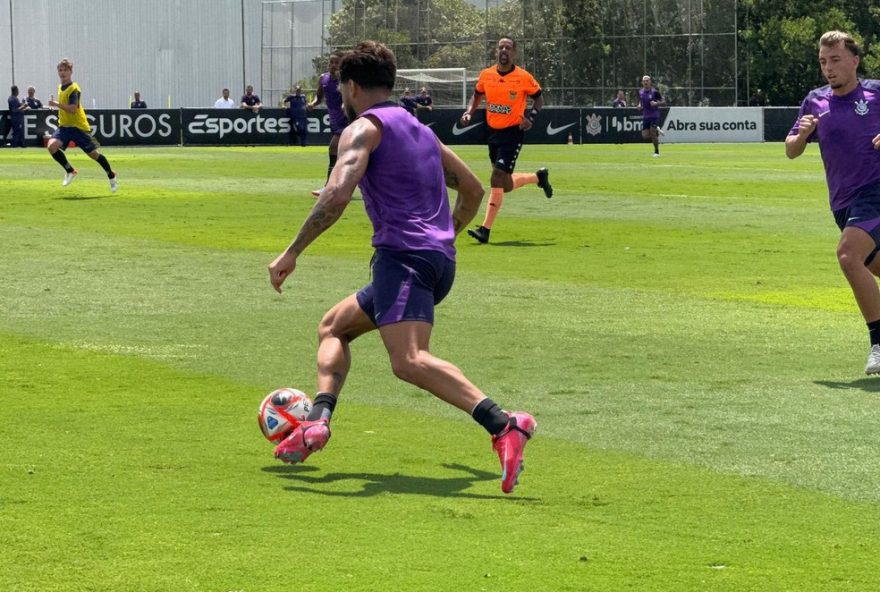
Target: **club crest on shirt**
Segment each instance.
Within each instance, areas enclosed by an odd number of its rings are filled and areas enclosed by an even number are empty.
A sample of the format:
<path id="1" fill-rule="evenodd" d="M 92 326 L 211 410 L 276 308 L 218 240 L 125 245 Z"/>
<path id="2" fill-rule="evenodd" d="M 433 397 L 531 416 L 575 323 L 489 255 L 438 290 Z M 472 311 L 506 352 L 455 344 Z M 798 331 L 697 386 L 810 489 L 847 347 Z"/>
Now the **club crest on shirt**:
<path id="1" fill-rule="evenodd" d="M 517 96 L 517 91 L 509 91 L 509 97 L 510 101 L 515 101 Z"/>
<path id="2" fill-rule="evenodd" d="M 861 99 L 854 102 L 854 109 L 855 113 L 861 116 L 867 115 L 869 111 L 868 103 L 866 99 Z"/>

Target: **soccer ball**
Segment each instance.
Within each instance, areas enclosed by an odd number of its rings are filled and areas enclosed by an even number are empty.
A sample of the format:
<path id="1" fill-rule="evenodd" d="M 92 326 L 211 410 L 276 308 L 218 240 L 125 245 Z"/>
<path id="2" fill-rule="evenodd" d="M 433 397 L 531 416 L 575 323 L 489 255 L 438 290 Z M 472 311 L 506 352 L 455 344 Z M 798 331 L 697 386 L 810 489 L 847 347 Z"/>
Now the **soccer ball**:
<path id="1" fill-rule="evenodd" d="M 272 392 L 264 398 L 259 407 L 258 422 L 263 435 L 271 442 L 276 443 L 287 437 L 308 415 L 312 406 L 312 402 L 306 394 L 299 390 L 292 388 L 281 388 Z"/>

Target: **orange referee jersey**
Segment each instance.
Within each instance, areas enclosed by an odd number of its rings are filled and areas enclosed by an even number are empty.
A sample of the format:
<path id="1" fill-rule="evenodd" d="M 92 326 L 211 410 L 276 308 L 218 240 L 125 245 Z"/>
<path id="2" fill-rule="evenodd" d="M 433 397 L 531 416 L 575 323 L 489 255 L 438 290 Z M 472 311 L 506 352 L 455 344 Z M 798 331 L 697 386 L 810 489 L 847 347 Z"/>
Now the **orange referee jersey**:
<path id="1" fill-rule="evenodd" d="M 518 125 L 522 122 L 526 106 L 527 97 L 536 95 L 540 93 L 541 87 L 530 73 L 516 65 L 511 72 L 503 74 L 499 73 L 496 66 L 492 66 L 481 71 L 476 86 L 476 92 L 485 95 L 487 103 L 486 114 L 487 124 L 494 129 L 501 129 Z"/>

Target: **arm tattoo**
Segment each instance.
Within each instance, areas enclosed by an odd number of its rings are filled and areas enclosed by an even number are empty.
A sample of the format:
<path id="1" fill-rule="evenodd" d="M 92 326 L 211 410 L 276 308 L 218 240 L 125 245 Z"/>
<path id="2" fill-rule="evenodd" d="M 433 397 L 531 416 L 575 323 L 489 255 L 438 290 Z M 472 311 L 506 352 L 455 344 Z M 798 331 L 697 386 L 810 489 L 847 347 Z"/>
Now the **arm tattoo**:
<path id="1" fill-rule="evenodd" d="M 296 237 L 287 250 L 292 251 L 298 255 L 312 242 L 339 219 L 342 212 L 327 207 L 323 204 L 317 203 L 300 229 Z"/>
<path id="2" fill-rule="evenodd" d="M 445 182 L 447 187 L 454 189 L 458 189 L 459 183 L 459 178 L 457 174 L 453 171 L 444 167 Z"/>

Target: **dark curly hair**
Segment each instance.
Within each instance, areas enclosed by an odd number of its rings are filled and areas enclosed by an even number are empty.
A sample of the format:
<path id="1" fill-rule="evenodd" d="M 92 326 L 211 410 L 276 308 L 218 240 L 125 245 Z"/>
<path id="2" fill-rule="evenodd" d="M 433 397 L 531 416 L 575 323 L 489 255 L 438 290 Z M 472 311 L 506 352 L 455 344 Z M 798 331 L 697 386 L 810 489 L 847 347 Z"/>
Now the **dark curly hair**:
<path id="1" fill-rule="evenodd" d="M 364 89 L 381 88 L 393 89 L 396 78 L 396 60 L 393 51 L 380 42 L 370 40 L 359 43 L 352 51 L 347 52 L 341 61 L 339 69 L 341 82 L 352 80 Z"/>

